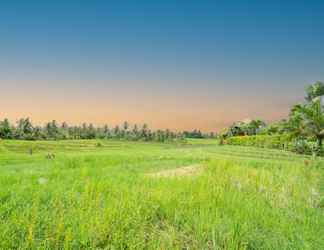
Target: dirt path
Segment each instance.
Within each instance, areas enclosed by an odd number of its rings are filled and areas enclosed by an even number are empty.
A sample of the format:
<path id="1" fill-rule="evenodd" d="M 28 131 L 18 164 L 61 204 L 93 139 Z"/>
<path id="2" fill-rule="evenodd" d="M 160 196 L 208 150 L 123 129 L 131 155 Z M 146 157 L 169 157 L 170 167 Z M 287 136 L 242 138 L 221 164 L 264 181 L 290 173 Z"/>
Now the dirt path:
<path id="1" fill-rule="evenodd" d="M 198 175 L 202 170 L 202 166 L 200 165 L 189 165 L 191 166 L 180 167 L 175 169 L 163 170 L 158 172 L 147 174 L 147 176 L 152 177 L 158 178 L 161 177 L 166 177 L 170 178 L 175 177 L 189 176 Z"/>

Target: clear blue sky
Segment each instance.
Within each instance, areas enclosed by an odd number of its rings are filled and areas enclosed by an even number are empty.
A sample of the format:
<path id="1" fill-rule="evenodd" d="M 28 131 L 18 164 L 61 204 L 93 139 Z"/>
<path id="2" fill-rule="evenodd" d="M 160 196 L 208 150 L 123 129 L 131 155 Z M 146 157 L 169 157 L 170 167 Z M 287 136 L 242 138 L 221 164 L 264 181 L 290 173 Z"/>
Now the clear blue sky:
<path id="1" fill-rule="evenodd" d="M 74 124 L 83 121 L 98 123 L 116 123 L 128 120 L 133 123 L 147 122 L 154 127 L 167 127 L 177 129 L 199 128 L 205 130 L 214 130 L 234 121 L 249 117 L 270 120 L 279 119 L 287 115 L 290 105 L 302 99 L 304 86 L 317 80 L 324 80 L 324 1 L 175 1 L 14 1 L 0 2 L 0 92 L 0 118 L 16 119 L 21 116 L 29 116 L 38 123 L 49 119 L 66 120 Z"/>

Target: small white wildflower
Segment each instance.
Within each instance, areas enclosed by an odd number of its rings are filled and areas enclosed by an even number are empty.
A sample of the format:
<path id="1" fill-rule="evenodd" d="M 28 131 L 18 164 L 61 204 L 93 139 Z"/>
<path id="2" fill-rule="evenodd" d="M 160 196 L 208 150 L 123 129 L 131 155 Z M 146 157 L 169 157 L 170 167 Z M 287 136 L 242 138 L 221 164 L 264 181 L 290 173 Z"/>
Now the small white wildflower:
<path id="1" fill-rule="evenodd" d="M 266 191 L 266 188 L 264 186 L 260 185 L 259 188 L 259 192 L 262 193 Z"/>
<path id="2" fill-rule="evenodd" d="M 310 190 L 310 194 L 308 198 L 308 202 L 311 207 L 316 207 L 316 206 L 318 202 L 320 197 L 318 196 L 320 195 L 318 191 L 314 188 L 311 188 Z"/>
<path id="3" fill-rule="evenodd" d="M 41 185 L 43 185 L 47 183 L 47 179 L 42 177 L 38 179 L 38 183 Z"/>
<path id="4" fill-rule="evenodd" d="M 236 188 L 240 191 L 242 188 L 242 186 L 240 182 L 238 181 L 236 181 L 233 183 Z"/>
<path id="5" fill-rule="evenodd" d="M 310 192 L 311 196 L 316 197 L 320 194 L 319 193 L 315 188 L 311 188 Z"/>

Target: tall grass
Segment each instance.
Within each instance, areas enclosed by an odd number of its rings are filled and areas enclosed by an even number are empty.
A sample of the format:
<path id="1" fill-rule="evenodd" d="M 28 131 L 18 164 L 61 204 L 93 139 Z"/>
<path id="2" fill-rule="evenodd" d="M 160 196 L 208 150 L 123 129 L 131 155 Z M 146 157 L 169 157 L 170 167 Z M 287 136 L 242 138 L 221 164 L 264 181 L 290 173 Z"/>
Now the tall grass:
<path id="1" fill-rule="evenodd" d="M 99 148 L 96 141 L 56 142 L 12 142 L 2 141 L 1 145 L 6 153 L 0 152 L 0 249 L 7 249 L 320 249 L 324 246 L 323 161 L 319 159 L 313 161 L 287 152 L 240 147 L 218 146 L 213 143 L 194 141 L 186 145 L 108 141 L 102 141 Z M 145 174 L 189 165 L 202 164 L 203 170 L 197 175 L 173 178 L 150 178 Z M 49 152 L 54 152 L 56 159 L 49 160 L 44 156 Z M 36 148 L 34 155 L 28 155 L 28 149 L 31 145 Z"/>

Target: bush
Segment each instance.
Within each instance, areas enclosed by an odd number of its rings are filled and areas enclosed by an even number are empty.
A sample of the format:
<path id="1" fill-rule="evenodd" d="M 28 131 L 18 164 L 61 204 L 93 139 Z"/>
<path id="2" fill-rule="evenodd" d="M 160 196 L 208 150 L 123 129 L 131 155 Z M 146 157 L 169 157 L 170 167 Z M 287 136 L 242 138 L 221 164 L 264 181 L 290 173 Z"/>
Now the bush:
<path id="1" fill-rule="evenodd" d="M 292 140 L 288 135 L 258 135 L 254 136 L 239 136 L 227 138 L 226 143 L 230 145 L 251 146 L 264 148 L 277 149 L 282 149 L 291 151 L 299 154 L 316 155 L 324 155 L 324 150 L 317 147 L 316 142 L 311 141 L 304 139 L 296 139 Z"/>
<path id="2" fill-rule="evenodd" d="M 282 149 L 287 149 L 288 145 L 290 141 L 287 135 L 257 135 L 253 136 L 241 136 L 231 137 L 226 140 L 226 144 L 233 145 L 249 146 L 253 146 L 265 148 Z"/>
<path id="3" fill-rule="evenodd" d="M 314 141 L 310 141 L 303 139 L 296 139 L 290 144 L 289 149 L 290 150 L 297 153 L 301 154 L 305 154 L 317 156 L 322 156 L 324 155 L 324 151 L 323 148 L 320 148 L 318 147 L 316 142 Z"/>
<path id="4" fill-rule="evenodd" d="M 312 154 L 314 151 L 315 147 L 310 143 L 305 140 L 294 140 L 290 145 L 289 149 L 294 152 L 298 153 L 299 154 Z"/>

